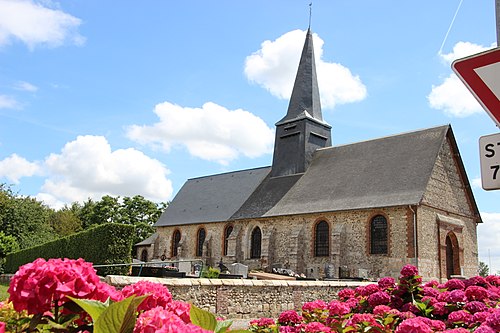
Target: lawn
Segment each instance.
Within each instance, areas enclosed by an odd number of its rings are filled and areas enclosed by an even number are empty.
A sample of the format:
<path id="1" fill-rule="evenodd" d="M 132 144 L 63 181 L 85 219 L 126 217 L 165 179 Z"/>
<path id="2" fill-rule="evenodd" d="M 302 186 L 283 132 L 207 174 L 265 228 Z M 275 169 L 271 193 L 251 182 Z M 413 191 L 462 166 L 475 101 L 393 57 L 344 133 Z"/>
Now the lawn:
<path id="1" fill-rule="evenodd" d="M 7 292 L 8 286 L 8 284 L 6 284 L 0 283 L 0 301 L 3 301 L 7 299 L 9 295 Z"/>

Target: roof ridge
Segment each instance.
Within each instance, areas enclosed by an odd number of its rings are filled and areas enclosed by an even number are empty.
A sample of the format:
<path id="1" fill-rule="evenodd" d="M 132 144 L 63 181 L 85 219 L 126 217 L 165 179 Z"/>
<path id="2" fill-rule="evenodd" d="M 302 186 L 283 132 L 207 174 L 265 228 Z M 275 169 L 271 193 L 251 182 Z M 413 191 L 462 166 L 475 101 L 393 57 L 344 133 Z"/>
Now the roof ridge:
<path id="1" fill-rule="evenodd" d="M 427 128 L 423 128 L 415 130 L 407 131 L 396 134 L 388 135 L 370 139 L 348 143 L 346 143 L 329 147 L 319 148 L 316 150 L 324 150 L 333 148 L 337 148 L 351 145 L 370 142 L 395 137 L 427 131 L 434 130 L 441 128 L 448 128 L 452 125 L 449 124 L 445 124 L 447 125 L 440 125 Z"/>
<path id="2" fill-rule="evenodd" d="M 213 177 L 231 174 L 234 173 L 239 173 L 254 170 L 264 169 L 267 168 L 271 168 L 271 166 L 264 166 L 260 167 L 256 167 L 247 169 L 240 170 L 230 171 L 219 173 L 201 176 L 190 178 L 186 179 L 189 181 L 190 180 L 195 180 L 200 179 Z"/>

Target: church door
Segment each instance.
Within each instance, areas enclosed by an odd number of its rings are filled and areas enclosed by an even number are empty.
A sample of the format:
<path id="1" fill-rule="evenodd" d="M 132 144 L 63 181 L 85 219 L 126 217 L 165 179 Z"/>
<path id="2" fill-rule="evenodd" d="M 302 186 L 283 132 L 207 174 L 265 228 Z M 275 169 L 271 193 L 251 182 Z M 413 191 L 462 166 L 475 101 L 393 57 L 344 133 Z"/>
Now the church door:
<path id="1" fill-rule="evenodd" d="M 447 278 L 450 279 L 452 275 L 459 275 L 460 273 L 459 261 L 458 252 L 458 242 L 455 235 L 451 231 L 446 237 L 446 266 Z"/>

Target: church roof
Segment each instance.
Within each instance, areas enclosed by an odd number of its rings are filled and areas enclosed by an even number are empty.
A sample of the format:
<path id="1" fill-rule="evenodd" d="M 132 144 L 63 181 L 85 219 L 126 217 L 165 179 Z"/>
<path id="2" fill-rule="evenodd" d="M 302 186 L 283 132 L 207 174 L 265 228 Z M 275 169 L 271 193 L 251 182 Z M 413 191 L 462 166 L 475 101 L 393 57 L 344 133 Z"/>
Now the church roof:
<path id="1" fill-rule="evenodd" d="M 192 179 L 188 180 L 154 226 L 166 226 L 229 221 L 241 219 L 335 211 L 419 204 L 422 199 L 441 148 L 446 138 L 450 138 L 454 151 L 459 154 L 450 126 L 446 125 L 367 141 L 320 149 L 315 152 L 311 164 L 305 173 L 280 177 L 270 177 L 270 167 L 246 170 Z M 458 158 L 459 168 L 463 175 L 462 179 L 467 180 L 463 166 Z M 475 211 L 478 212 L 470 188 L 466 183 Z"/>

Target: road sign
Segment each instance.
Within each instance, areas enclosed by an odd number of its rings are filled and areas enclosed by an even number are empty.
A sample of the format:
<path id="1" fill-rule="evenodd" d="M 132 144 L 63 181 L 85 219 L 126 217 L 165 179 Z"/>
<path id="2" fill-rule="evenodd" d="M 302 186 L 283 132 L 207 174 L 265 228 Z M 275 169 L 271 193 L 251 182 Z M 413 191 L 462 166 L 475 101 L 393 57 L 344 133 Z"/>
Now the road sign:
<path id="1" fill-rule="evenodd" d="M 482 185 L 483 189 L 488 190 L 500 189 L 500 133 L 494 134 L 480 137 L 479 141 L 480 149 L 480 159 L 481 171 Z"/>
<path id="2" fill-rule="evenodd" d="M 452 68 L 457 75 L 463 82 L 500 128 L 500 47 L 490 50 L 457 60 L 452 63 Z"/>

